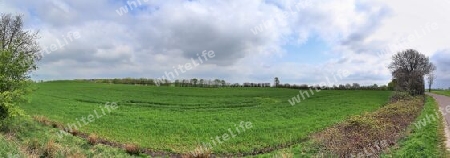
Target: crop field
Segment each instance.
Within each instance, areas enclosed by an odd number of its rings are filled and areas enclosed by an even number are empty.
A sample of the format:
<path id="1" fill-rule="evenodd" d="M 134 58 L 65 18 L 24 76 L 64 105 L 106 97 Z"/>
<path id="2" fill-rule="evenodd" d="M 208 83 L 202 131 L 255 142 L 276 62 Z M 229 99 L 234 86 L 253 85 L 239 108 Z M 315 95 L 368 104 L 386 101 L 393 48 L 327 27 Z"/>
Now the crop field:
<path id="1" fill-rule="evenodd" d="M 30 97 L 31 101 L 27 104 L 20 106 L 29 115 L 41 115 L 65 125 L 81 123 L 79 130 L 84 133 L 94 133 L 103 138 L 122 143 L 134 143 L 141 147 L 159 151 L 186 153 L 205 143 L 218 143 L 211 149 L 215 153 L 248 153 L 258 150 L 277 147 L 285 144 L 298 142 L 315 132 L 322 130 L 347 118 L 352 115 L 356 115 L 376 110 L 386 103 L 391 93 L 390 91 L 373 91 L 351 90 L 344 91 L 330 90 L 323 90 L 319 92 L 293 106 L 287 101 L 298 94 L 299 90 L 275 88 L 198 88 L 176 87 L 159 87 L 91 83 L 68 81 L 60 81 L 35 84 L 36 90 Z M 108 102 L 117 102 L 118 108 L 109 112 L 104 106 Z M 221 137 L 225 134 L 229 134 L 230 128 L 236 136 L 230 136 L 227 140 L 222 139 L 220 143 L 215 140 L 217 136 Z M 96 114 L 102 116 L 84 124 L 81 119 Z M 239 127 L 242 121 L 250 123 L 251 127 L 244 130 Z M 241 131 L 237 132 L 238 127 Z"/>

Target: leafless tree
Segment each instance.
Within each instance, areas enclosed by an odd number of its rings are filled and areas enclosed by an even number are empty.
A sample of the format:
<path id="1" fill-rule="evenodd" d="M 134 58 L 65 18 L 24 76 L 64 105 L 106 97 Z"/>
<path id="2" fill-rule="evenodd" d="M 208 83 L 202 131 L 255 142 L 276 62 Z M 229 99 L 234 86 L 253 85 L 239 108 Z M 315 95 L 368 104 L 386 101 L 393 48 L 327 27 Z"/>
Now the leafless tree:
<path id="1" fill-rule="evenodd" d="M 437 77 L 435 73 L 433 72 L 437 69 L 435 65 L 431 63 L 430 66 L 430 72 L 427 76 L 428 84 L 429 92 L 431 92 L 431 87 Z"/>
<path id="2" fill-rule="evenodd" d="M 392 72 L 393 77 L 397 80 L 396 90 L 409 92 L 412 95 L 420 95 L 424 94 L 425 90 L 424 76 L 432 72 L 433 64 L 429 60 L 429 58 L 424 55 L 413 49 L 408 49 L 398 53 L 393 56 L 393 60 L 389 67 Z"/>
<path id="3" fill-rule="evenodd" d="M 20 53 L 23 53 L 24 55 L 31 56 L 37 59 L 41 57 L 38 53 L 40 50 L 39 44 L 37 42 L 38 36 L 38 32 L 25 31 L 23 27 L 23 20 L 21 15 L 14 16 L 11 14 L 0 14 L 0 50 L 8 50 L 19 56 Z"/>

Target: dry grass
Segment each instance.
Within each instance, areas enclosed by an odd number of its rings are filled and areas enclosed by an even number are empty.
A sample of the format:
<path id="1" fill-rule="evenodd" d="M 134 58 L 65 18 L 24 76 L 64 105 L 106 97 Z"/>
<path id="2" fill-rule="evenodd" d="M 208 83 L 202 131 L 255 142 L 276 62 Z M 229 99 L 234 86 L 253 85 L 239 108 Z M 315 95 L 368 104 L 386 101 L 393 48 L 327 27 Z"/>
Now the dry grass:
<path id="1" fill-rule="evenodd" d="M 96 145 L 97 144 L 99 140 L 98 141 L 98 136 L 95 134 L 90 134 L 88 138 L 88 143 L 92 145 Z"/>
<path id="2" fill-rule="evenodd" d="M 325 147 L 322 152 L 326 153 L 330 152 L 341 157 L 347 157 L 356 156 L 359 154 L 365 154 L 367 150 L 370 151 L 371 156 L 378 156 L 381 151 L 392 145 L 404 134 L 407 127 L 419 115 L 424 104 L 424 101 L 422 97 L 417 97 L 411 100 L 403 100 L 389 104 L 373 113 L 369 113 L 359 116 L 354 116 L 349 119 L 313 136 L 313 139 Z"/>
<path id="3" fill-rule="evenodd" d="M 44 116 L 33 116 L 33 119 L 38 122 L 44 125 L 54 127 L 52 128 L 56 128 L 63 129 L 63 125 L 57 122 L 52 121 L 46 117 Z"/>
<path id="4" fill-rule="evenodd" d="M 209 149 L 201 146 L 198 146 L 194 151 L 187 154 L 182 155 L 182 158 L 210 158 L 212 153 Z"/>
<path id="5" fill-rule="evenodd" d="M 73 129 L 70 131 L 68 132 L 70 133 L 74 136 L 78 136 L 80 133 L 77 129 Z"/>
<path id="6" fill-rule="evenodd" d="M 43 156 L 51 158 L 56 157 L 57 153 L 59 149 L 59 147 L 53 140 L 49 140 L 51 141 L 48 141 L 44 148 Z"/>
<path id="7" fill-rule="evenodd" d="M 138 146 L 134 144 L 126 144 L 125 147 L 125 151 L 130 154 L 133 155 L 138 155 L 140 153 L 140 149 L 139 146 Z"/>
<path id="8" fill-rule="evenodd" d="M 35 139 L 37 138 L 33 139 L 29 141 L 25 144 L 27 144 L 27 150 L 29 150 L 31 152 L 37 151 L 37 150 L 41 149 L 41 145 L 37 139 Z"/>
<path id="9" fill-rule="evenodd" d="M 33 119 L 40 123 L 45 125 L 50 126 L 52 123 L 47 117 L 43 116 L 33 116 Z"/>
<path id="10" fill-rule="evenodd" d="M 282 151 L 282 152 L 275 156 L 275 158 L 294 158 L 294 154 L 291 152 L 286 151 Z"/>
<path id="11" fill-rule="evenodd" d="M 85 158 L 87 157 L 83 154 L 79 152 L 74 152 L 76 153 L 73 153 L 67 156 L 69 158 Z"/>

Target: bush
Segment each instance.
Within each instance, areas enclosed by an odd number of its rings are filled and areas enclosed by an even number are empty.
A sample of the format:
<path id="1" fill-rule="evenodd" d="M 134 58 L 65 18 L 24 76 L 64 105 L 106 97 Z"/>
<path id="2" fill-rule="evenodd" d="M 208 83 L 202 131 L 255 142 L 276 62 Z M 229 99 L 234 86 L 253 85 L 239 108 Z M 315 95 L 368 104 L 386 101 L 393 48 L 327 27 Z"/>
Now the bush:
<path id="1" fill-rule="evenodd" d="M 0 121 L 2 121 L 9 117 L 19 116 L 23 116 L 24 112 L 16 106 L 19 103 L 21 103 L 25 101 L 24 95 L 28 92 L 24 89 L 17 89 L 19 90 L 9 91 L 0 91 Z M 0 83 L 2 82 L 1 77 L 0 75 Z"/>
<path id="2" fill-rule="evenodd" d="M 407 92 L 403 92 L 395 91 L 390 97 L 390 102 L 392 103 L 396 102 L 400 100 L 408 100 L 412 99 L 412 96 Z"/>
<path id="3" fill-rule="evenodd" d="M 37 63 L 40 59 L 39 51 L 40 47 L 38 43 L 37 44 L 38 34 L 23 29 L 23 24 L 22 16 L 13 16 L 10 14 L 1 14 L 0 17 L 0 39 L 0 110 L 0 120 L 3 120 L 8 117 L 15 116 L 23 114 L 23 112 L 17 108 L 17 104 L 26 101 L 24 96 L 29 92 L 29 83 L 31 83 L 29 73 L 37 69 Z M 7 39 L 14 42 L 7 42 Z"/>

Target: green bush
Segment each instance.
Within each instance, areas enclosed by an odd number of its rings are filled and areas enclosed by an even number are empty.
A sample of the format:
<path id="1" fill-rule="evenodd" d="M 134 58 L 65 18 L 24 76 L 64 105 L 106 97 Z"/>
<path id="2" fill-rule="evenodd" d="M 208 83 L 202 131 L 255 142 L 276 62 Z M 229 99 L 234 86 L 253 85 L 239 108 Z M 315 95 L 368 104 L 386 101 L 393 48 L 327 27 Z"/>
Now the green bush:
<path id="1" fill-rule="evenodd" d="M 18 15 L 14 16 L 10 14 L 0 14 L 0 36 L 4 40 L 0 40 L 0 122 L 8 117 L 20 115 L 22 112 L 17 107 L 18 104 L 26 100 L 24 96 L 28 92 L 28 85 L 30 77 L 29 74 L 33 71 L 37 69 L 37 61 L 39 61 L 41 57 L 39 53 L 40 47 L 37 41 L 39 34 L 24 30 L 22 16 Z"/>

